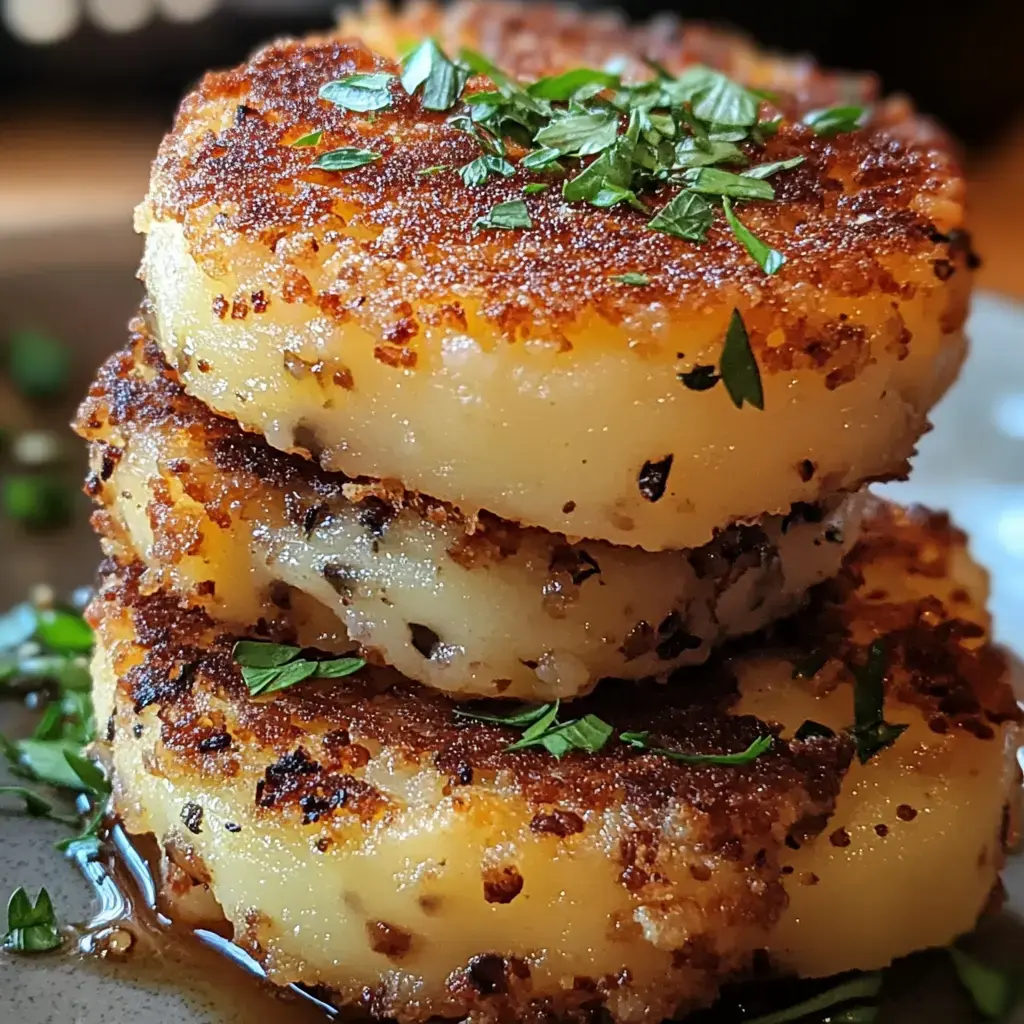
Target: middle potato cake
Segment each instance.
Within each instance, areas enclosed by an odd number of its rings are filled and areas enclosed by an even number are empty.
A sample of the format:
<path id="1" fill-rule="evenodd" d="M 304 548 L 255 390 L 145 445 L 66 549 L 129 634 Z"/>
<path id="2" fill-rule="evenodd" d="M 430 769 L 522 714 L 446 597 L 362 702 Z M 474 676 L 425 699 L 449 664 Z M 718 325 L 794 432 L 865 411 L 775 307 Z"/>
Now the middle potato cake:
<path id="1" fill-rule="evenodd" d="M 255 623 L 255 633 L 335 651 L 358 646 L 371 661 L 392 665 L 406 676 L 457 696 L 499 696 L 541 701 L 585 695 L 601 678 L 663 677 L 681 665 L 703 662 L 718 642 L 759 629 L 796 609 L 809 588 L 838 572 L 858 533 L 866 499 L 842 493 L 820 504 L 796 504 L 788 514 L 728 528 L 703 548 L 652 552 L 523 527 L 486 515 L 471 516 L 393 482 L 353 480 L 277 450 L 187 395 L 140 317 L 134 324 L 131 347 L 108 361 L 81 410 L 77 430 L 92 443 L 92 474 L 87 488 L 104 508 L 95 516 L 108 552 L 124 563 L 140 558 L 149 569 L 149 583 L 187 595 L 221 623 Z"/>

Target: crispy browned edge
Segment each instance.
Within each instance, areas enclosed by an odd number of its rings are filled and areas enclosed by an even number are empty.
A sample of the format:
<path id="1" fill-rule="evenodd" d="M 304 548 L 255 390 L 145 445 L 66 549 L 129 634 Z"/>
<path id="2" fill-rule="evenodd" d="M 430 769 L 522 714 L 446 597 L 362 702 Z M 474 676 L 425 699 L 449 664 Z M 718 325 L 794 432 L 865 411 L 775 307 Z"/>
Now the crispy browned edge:
<path id="1" fill-rule="evenodd" d="M 743 204 L 745 220 L 765 241 L 786 253 L 789 262 L 770 278 L 746 254 L 720 217 L 702 245 L 648 230 L 646 217 L 621 206 L 609 211 L 575 203 L 567 214 L 557 187 L 527 198 L 533 230 L 473 232 L 471 225 L 497 202 L 521 198 L 528 172 L 467 189 L 455 175 L 419 175 L 427 166 L 464 164 L 478 155 L 478 145 L 395 86 L 392 106 L 369 117 L 349 114 L 317 97 L 321 84 L 349 73 L 399 68 L 354 40 L 316 38 L 273 43 L 233 70 L 210 73 L 184 101 L 155 161 L 149 203 L 156 217 L 183 220 L 193 255 L 207 266 L 225 266 L 232 258 L 224 240 L 239 235 L 271 252 L 284 238 L 305 231 L 313 252 L 335 243 L 346 221 L 367 231 L 339 278 L 337 288 L 315 292 L 297 265 L 288 267 L 284 281 L 248 296 L 218 296 L 214 310 L 223 317 L 260 317 L 276 302 L 303 302 L 340 321 L 356 318 L 394 358 L 415 357 L 415 337 L 423 324 L 465 324 L 462 297 L 473 296 L 483 313 L 508 339 L 558 335 L 588 307 L 613 324 L 653 302 L 698 309 L 729 302 L 741 308 L 763 371 L 823 367 L 841 346 L 848 352 L 864 345 L 864 328 L 845 319 L 813 330 L 786 308 L 796 285 L 853 299 L 876 292 L 902 301 L 935 289 L 943 293 L 942 328 L 956 331 L 966 314 L 972 256 L 963 227 L 961 171 L 948 139 L 901 100 L 880 103 L 868 128 L 832 138 L 819 138 L 798 122 L 807 109 L 843 95 L 848 78 L 811 67 L 798 94 L 782 92 L 776 107 L 788 120 L 757 160 L 806 156 L 803 166 L 774 178 L 779 201 Z M 657 55 L 674 70 L 698 60 L 729 71 L 745 45 L 726 35 L 684 33 Z M 323 148 L 353 145 L 379 152 L 382 160 L 340 175 L 311 168 L 316 152 L 289 144 L 312 128 L 324 129 Z M 942 192 L 946 221 L 939 227 L 915 208 L 917 199 Z M 647 288 L 625 288 L 612 277 L 625 271 L 647 271 L 653 279 Z M 571 31 L 552 58 L 554 70 L 577 61 Z M 650 47 L 653 32 L 624 36 L 619 46 Z M 785 344 L 767 344 L 773 329 L 786 326 Z M 578 13 L 578 39 L 587 40 L 587 14 Z M 203 126 L 223 120 L 223 110 L 234 111 L 221 130 Z M 892 342 L 899 350 L 912 341 L 905 331 Z M 910 262 L 894 274 L 893 256 Z M 672 192 L 650 197 L 655 207 Z"/>
<path id="2" fill-rule="evenodd" d="M 128 620 L 141 661 L 117 679 L 116 714 L 108 724 L 107 739 L 119 743 L 146 742 L 137 715 L 155 706 L 160 724 L 160 772 L 186 782 L 190 776 L 233 777 L 246 765 L 266 766 L 252 794 L 258 814 L 322 828 L 336 818 L 372 821 L 387 810 L 389 797 L 353 774 L 371 757 L 366 742 L 383 744 L 401 760 L 434 768 L 448 779 L 449 791 L 500 778 L 534 810 L 534 827 L 557 842 L 586 828 L 587 813 L 615 805 L 637 826 L 618 851 L 622 885 L 643 887 L 656 867 L 665 807 L 676 800 L 691 809 L 693 848 L 725 856 L 766 882 L 768 889 L 743 912 L 772 921 L 785 905 L 785 894 L 762 851 L 777 846 L 779 823 L 789 823 L 790 843 L 825 827 L 853 752 L 847 736 L 776 742 L 770 752 L 744 766 L 688 765 L 629 750 L 614 742 L 597 754 L 570 754 L 552 773 L 550 756 L 539 750 L 508 752 L 517 731 L 458 718 L 452 701 L 383 669 L 369 669 L 349 680 L 300 684 L 265 702 L 251 701 L 230 654 L 233 640 L 203 614 L 163 592 L 141 593 L 139 566 L 106 566 L 87 617 L 104 637 L 104 626 Z M 850 638 L 850 623 L 867 624 L 887 642 L 887 691 L 922 707 L 934 731 L 963 730 L 983 741 L 1000 742 L 994 725 L 1019 718 L 1002 652 L 987 642 L 982 628 L 957 616 L 957 604 L 971 602 L 966 592 L 953 591 L 948 605 L 933 597 L 901 602 L 862 586 L 862 567 L 881 558 L 908 574 L 948 577 L 951 558 L 966 542 L 943 515 L 881 507 L 841 578 L 819 588 L 813 607 L 775 630 L 769 649 L 796 662 L 823 655 L 841 666 L 839 685 L 846 685 L 867 652 Z M 725 658 L 698 669 L 686 669 L 668 686 L 636 684 L 624 702 L 621 689 L 606 686 L 574 706 L 574 713 L 599 715 L 617 730 L 649 730 L 652 741 L 686 751 L 733 752 L 778 726 L 731 713 L 737 689 Z M 450 995 L 463 1010 L 487 1019 L 593 1019 L 614 989 L 629 979 L 587 979 L 558 1005 L 534 1002 L 520 983 L 524 964 L 482 955 L 451 978 Z M 372 1016 L 386 1016 L 394 1010 L 383 990 L 365 993 L 359 1004 Z M 715 963 L 701 963 L 701 950 L 682 950 L 679 965 L 715 973 Z M 763 638 L 744 645 L 758 650 Z"/>

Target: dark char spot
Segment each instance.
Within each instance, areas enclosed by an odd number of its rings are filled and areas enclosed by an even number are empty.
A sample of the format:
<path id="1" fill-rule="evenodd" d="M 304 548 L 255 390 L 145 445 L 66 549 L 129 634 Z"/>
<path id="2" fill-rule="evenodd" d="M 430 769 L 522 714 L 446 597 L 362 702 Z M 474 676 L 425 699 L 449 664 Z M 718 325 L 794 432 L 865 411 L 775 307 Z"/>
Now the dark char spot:
<path id="1" fill-rule="evenodd" d="M 228 732 L 222 731 L 203 738 L 198 745 L 199 752 L 214 752 L 224 750 L 231 746 L 232 742 L 232 737 Z"/>
<path id="2" fill-rule="evenodd" d="M 203 817 L 203 808 L 199 805 L 192 802 L 188 802 L 183 806 L 180 817 L 186 828 L 192 833 L 197 835 L 201 833 L 201 825 Z"/>
<path id="3" fill-rule="evenodd" d="M 409 623 L 409 627 L 412 645 L 423 657 L 429 660 L 441 642 L 439 635 L 431 628 L 419 623 Z"/>
<path id="4" fill-rule="evenodd" d="M 679 381 L 687 388 L 694 391 L 701 392 L 708 390 L 715 386 L 721 378 L 714 365 L 697 365 L 689 372 L 677 374 Z"/>
<path id="5" fill-rule="evenodd" d="M 508 990 L 504 959 L 496 954 L 486 954 L 473 957 L 469 962 L 467 972 L 469 980 L 481 995 L 488 995 L 505 994 Z"/>
<path id="6" fill-rule="evenodd" d="M 641 495 L 647 500 L 653 503 L 661 499 L 665 492 L 674 457 L 670 454 L 659 461 L 654 462 L 650 461 L 645 462 L 638 476 L 638 485 Z"/>

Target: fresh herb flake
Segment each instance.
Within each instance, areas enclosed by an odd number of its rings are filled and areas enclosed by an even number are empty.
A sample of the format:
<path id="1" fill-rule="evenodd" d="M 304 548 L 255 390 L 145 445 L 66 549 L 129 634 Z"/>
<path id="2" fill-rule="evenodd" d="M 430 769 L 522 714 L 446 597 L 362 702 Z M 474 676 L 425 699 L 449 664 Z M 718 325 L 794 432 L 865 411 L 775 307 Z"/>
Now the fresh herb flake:
<path id="1" fill-rule="evenodd" d="M 16 389 L 24 396 L 31 399 L 49 399 L 60 395 L 65 391 L 70 377 L 72 359 L 69 347 L 48 333 L 37 329 L 26 328 L 14 332 L 9 338 L 7 355 L 8 373 Z"/>
<path id="2" fill-rule="evenodd" d="M 381 154 L 370 151 L 353 147 L 343 147 L 323 154 L 313 162 L 312 167 L 329 171 L 345 171 L 363 166 L 381 159 Z"/>
<path id="3" fill-rule="evenodd" d="M 878 639 L 870 646 L 865 664 L 854 670 L 854 725 L 848 730 L 855 741 L 858 757 L 861 763 L 865 764 L 878 753 L 892 745 L 907 728 L 906 724 L 889 724 L 884 718 L 885 677 L 887 664 L 887 657 L 884 643 Z"/>
<path id="4" fill-rule="evenodd" d="M 319 97 L 346 110 L 357 112 L 369 112 L 384 109 L 391 105 L 390 85 L 396 78 L 391 73 L 374 72 L 348 75 L 344 78 L 327 83 L 320 88 Z"/>
<path id="5" fill-rule="evenodd" d="M 719 373 L 735 407 L 741 409 L 745 402 L 760 410 L 764 410 L 764 398 L 761 377 L 749 340 L 748 332 L 738 309 L 734 309 L 727 329 L 719 366 Z"/>
<path id="6" fill-rule="evenodd" d="M 550 188 L 550 183 L 533 182 L 525 185 L 522 190 L 524 194 L 530 195 L 542 193 Z"/>
<path id="7" fill-rule="evenodd" d="M 620 274 L 612 275 L 611 280 L 626 285 L 641 287 L 648 286 L 651 282 L 647 274 L 635 272 L 627 272 Z"/>
<path id="8" fill-rule="evenodd" d="M 883 978 L 880 971 L 857 976 L 804 1001 L 794 1005 L 772 1013 L 745 1021 L 744 1024 L 788 1024 L 830 1011 L 847 1003 L 858 1001 L 876 1000 L 881 991 Z M 828 1020 L 834 1022 L 841 1020 L 837 1012 L 829 1014 Z M 865 1018 L 847 1018 L 850 1024 L 854 1024 Z"/>
<path id="9" fill-rule="evenodd" d="M 828 137 L 838 134 L 852 132 L 862 127 L 867 113 L 867 108 L 860 106 L 838 106 L 812 111 L 803 117 L 803 123 L 812 129 L 817 135 Z"/>
<path id="10" fill-rule="evenodd" d="M 726 219 L 737 239 L 766 274 L 771 275 L 777 272 L 786 261 L 786 257 L 781 253 L 767 245 L 739 220 L 735 214 L 729 197 L 723 197 L 723 207 Z"/>
<path id="11" fill-rule="evenodd" d="M 753 166 L 741 172 L 741 176 L 762 179 L 769 177 L 781 171 L 795 168 L 805 162 L 806 157 L 801 155 L 793 158 Z"/>
<path id="12" fill-rule="evenodd" d="M 774 189 L 771 184 L 758 178 L 737 174 L 712 167 L 698 167 L 687 171 L 684 176 L 690 190 L 704 194 L 751 200 L 769 200 L 774 198 Z"/>
<path id="13" fill-rule="evenodd" d="M 725 755 L 688 753 L 648 744 L 648 732 L 622 732 L 619 737 L 622 742 L 638 750 L 648 753 L 666 757 L 672 760 L 690 764 L 738 765 L 750 763 L 771 749 L 775 738 L 770 735 L 762 736 L 753 741 L 744 751 Z"/>
<path id="14" fill-rule="evenodd" d="M 402 87 L 411 96 L 423 85 L 422 105 L 425 110 L 442 111 L 450 109 L 460 96 L 468 78 L 468 70 L 460 67 L 449 60 L 433 39 L 425 39 L 403 61 Z"/>
<path id="15" fill-rule="evenodd" d="M 527 229 L 532 228 L 533 224 L 526 206 L 522 200 L 513 200 L 497 204 L 484 216 L 477 218 L 473 225 L 474 230 L 498 229 L 502 230 Z"/>
<path id="16" fill-rule="evenodd" d="M 587 113 L 572 115 L 553 121 L 538 131 L 534 137 L 535 142 L 562 155 L 584 156 L 598 153 L 612 146 L 618 138 L 618 117 L 614 112 L 601 111 L 594 113 Z"/>
<path id="17" fill-rule="evenodd" d="M 324 133 L 322 129 L 317 129 L 302 136 L 291 143 L 292 148 L 309 148 L 317 146 L 322 140 Z"/>
<path id="18" fill-rule="evenodd" d="M 604 71 L 587 68 L 577 68 L 558 75 L 541 78 L 529 85 L 526 90 L 532 97 L 551 101 L 564 102 L 570 100 L 582 89 L 595 86 L 602 90 L 619 88 L 621 83 L 618 75 Z"/>
<path id="19" fill-rule="evenodd" d="M 232 654 L 234 662 L 241 667 L 243 680 L 252 696 L 262 696 L 281 691 L 311 678 L 340 678 L 353 674 L 365 666 L 365 659 L 347 656 L 312 658 L 302 657 L 302 649 L 293 646 L 258 641 L 240 640 L 235 643 Z"/>
<path id="20" fill-rule="evenodd" d="M 693 192 L 687 191 L 679 194 L 655 214 L 647 226 L 652 230 L 673 235 L 677 237 L 696 242 L 703 242 L 713 221 L 713 210 L 707 200 Z"/>
<path id="21" fill-rule="evenodd" d="M 1020 994 L 1018 981 L 1009 973 L 984 964 L 957 947 L 949 947 L 948 951 L 960 982 L 969 995 L 976 1009 L 986 1020 L 1005 1021 L 1018 1003 Z"/>
<path id="22" fill-rule="evenodd" d="M 28 953 L 38 953 L 50 951 L 59 947 L 62 942 L 57 926 L 56 917 L 50 896 L 45 888 L 41 889 L 33 906 L 24 888 L 18 887 L 11 896 L 7 908 L 7 930 L 2 947 L 11 952 Z"/>

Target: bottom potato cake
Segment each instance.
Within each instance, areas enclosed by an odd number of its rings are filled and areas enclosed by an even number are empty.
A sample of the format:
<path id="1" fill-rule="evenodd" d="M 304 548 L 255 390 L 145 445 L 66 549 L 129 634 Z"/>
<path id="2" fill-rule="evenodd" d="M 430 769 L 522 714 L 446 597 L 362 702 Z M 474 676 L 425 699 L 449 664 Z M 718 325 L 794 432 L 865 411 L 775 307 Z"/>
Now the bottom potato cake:
<path id="1" fill-rule="evenodd" d="M 232 657 L 232 639 L 204 613 L 163 592 L 141 593 L 142 568 L 123 565 L 102 580 L 89 614 L 97 632 L 95 704 L 107 728 L 116 809 L 131 834 L 153 834 L 166 852 L 165 888 L 194 914 L 224 912 L 238 942 L 263 963 L 273 982 L 309 984 L 337 1004 L 406 1022 L 456 1016 L 479 1020 L 612 1019 L 648 1023 L 711 1002 L 721 982 L 744 976 L 764 955 L 782 971 L 812 975 L 879 966 L 916 948 L 944 944 L 971 927 L 995 890 L 1010 830 L 1019 716 L 1002 655 L 988 643 L 984 575 L 966 556 L 964 540 L 943 518 L 880 506 L 841 577 L 822 586 L 801 616 L 684 674 L 688 685 L 602 686 L 570 710 L 599 716 L 616 730 L 600 753 L 572 752 L 558 761 L 544 750 L 507 751 L 522 730 L 461 718 L 453 701 L 376 667 L 344 680 L 305 682 L 267 698 L 250 697 Z M 852 733 L 855 693 L 863 695 L 868 645 L 884 640 L 884 719 L 907 730 L 865 762 L 864 734 Z M 742 764 L 685 763 L 630 747 L 618 737 L 622 731 L 649 730 L 651 744 L 703 756 L 743 751 L 761 735 L 775 737 L 768 751 Z"/>

